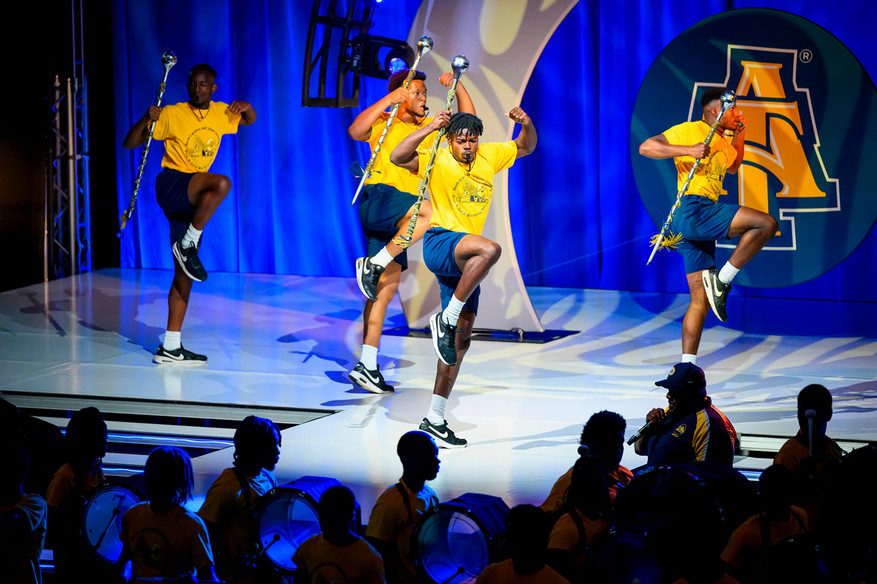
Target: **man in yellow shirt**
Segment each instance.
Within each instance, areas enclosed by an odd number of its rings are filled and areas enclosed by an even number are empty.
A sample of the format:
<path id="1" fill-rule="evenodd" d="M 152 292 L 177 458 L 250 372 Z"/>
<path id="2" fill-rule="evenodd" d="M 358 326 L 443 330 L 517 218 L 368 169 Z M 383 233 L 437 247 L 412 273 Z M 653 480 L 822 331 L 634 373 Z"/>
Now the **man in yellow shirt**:
<path id="1" fill-rule="evenodd" d="M 165 152 L 162 161 L 163 170 L 156 178 L 156 198 L 170 223 L 172 253 L 175 258 L 175 272 L 168 298 L 168 317 L 166 334 L 154 357 L 156 363 L 193 363 L 206 361 L 207 357 L 187 350 L 181 345 L 181 329 L 188 305 L 193 280 L 204 281 L 208 276 L 198 257 L 198 249 L 202 231 L 231 188 L 229 177 L 209 172 L 224 134 L 235 134 L 239 125 L 251 125 L 256 119 L 256 112 L 248 102 L 234 101 L 229 104 L 210 101 L 216 89 L 216 71 L 207 64 L 197 64 L 189 70 L 187 86 L 190 100 L 162 108 L 152 105 L 140 120 L 131 127 L 123 142 L 125 148 L 132 149 L 144 144 L 149 136 L 149 125 L 154 122 L 153 139 L 165 141 Z"/>
<path id="2" fill-rule="evenodd" d="M 536 131 L 528 115 L 518 106 L 505 115 L 522 126 L 519 135 L 511 142 L 478 144 L 483 128 L 482 121 L 472 114 L 440 112 L 429 125 L 412 133 L 395 148 L 390 158 L 393 163 L 419 176 L 425 173 L 431 153 L 417 147 L 432 132 L 446 126 L 448 146 L 437 151 L 429 185 L 433 209 L 430 227 L 424 235 L 423 255 L 425 264 L 437 276 L 444 310 L 430 317 L 433 345 L 439 359 L 431 406 L 419 429 L 438 438 L 440 445 L 446 448 L 461 448 L 467 446 L 467 440 L 455 436 L 444 418 L 446 403 L 469 345 L 478 305 L 480 283 L 499 258 L 502 250 L 499 244 L 481 236 L 493 194 L 493 181 L 496 173 L 512 166 L 516 159 L 534 152 L 537 140 Z"/>
<path id="3" fill-rule="evenodd" d="M 717 198 L 724 193 L 722 182 L 726 172 L 735 174 L 743 162 L 745 135 L 745 120 L 735 106 L 726 112 L 710 145 L 703 144 L 721 109 L 721 96 L 727 89 L 720 87 L 707 90 L 701 98 L 702 120 L 682 123 L 644 141 L 639 148 L 640 154 L 653 159 L 674 158 L 678 174 L 678 190 L 682 188 L 696 159 L 701 162 L 671 221 L 671 232 L 683 236 L 675 248 L 682 254 L 691 298 L 683 323 L 681 362 L 695 363 L 706 315 L 711 308 L 721 322 L 727 321 L 726 302 L 731 282 L 741 268 L 755 256 L 776 234 L 778 222 L 768 214 L 743 206 L 719 203 Z M 741 237 L 735 250 L 723 267 L 717 272 L 715 264 L 715 240 Z M 725 137 L 726 132 L 732 134 L 730 142 Z"/>
<path id="4" fill-rule="evenodd" d="M 402 272 L 407 268 L 407 251 L 395 242 L 396 238 L 406 234 L 409 222 L 415 211 L 419 178 L 410 172 L 389 162 L 389 155 L 403 138 L 434 120 L 427 116 L 425 74 L 416 70 L 408 89 L 402 86 L 410 71 L 405 69 L 392 74 L 388 82 L 389 93 L 359 114 L 348 129 L 350 137 L 358 141 L 367 141 L 373 152 L 390 116 L 386 110 L 398 102 L 399 107 L 375 160 L 370 176 L 366 179 L 359 205 L 359 214 L 367 241 L 368 257 L 359 258 L 356 263 L 357 282 L 367 300 L 363 313 L 363 342 L 360 360 L 348 377 L 360 387 L 377 394 L 390 393 L 394 388 L 385 382 L 377 364 L 378 348 L 387 307 L 397 292 Z M 432 208 L 428 199 L 420 206 L 411 244 L 420 240 L 429 226 Z M 475 108 L 463 84 L 457 83 L 457 102 L 459 111 L 475 114 Z M 447 72 L 437 79 L 444 87 L 451 87 L 454 74 Z"/>

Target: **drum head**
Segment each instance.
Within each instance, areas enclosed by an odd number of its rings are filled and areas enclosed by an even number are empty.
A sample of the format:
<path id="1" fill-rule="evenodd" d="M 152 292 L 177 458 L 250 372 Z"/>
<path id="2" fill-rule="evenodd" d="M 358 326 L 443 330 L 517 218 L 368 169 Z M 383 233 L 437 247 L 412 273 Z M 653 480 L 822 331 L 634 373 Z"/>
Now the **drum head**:
<path id="1" fill-rule="evenodd" d="M 85 505 L 83 513 L 83 533 L 89 545 L 94 549 L 96 556 L 102 560 L 112 563 L 117 563 L 121 554 L 123 545 L 119 537 L 121 530 L 122 517 L 127 510 L 141 501 L 129 490 L 123 487 L 110 485 L 101 488 L 91 495 Z"/>
<path id="2" fill-rule="evenodd" d="M 272 494 L 266 494 L 260 506 L 256 519 L 259 537 L 258 550 L 264 550 L 263 557 L 282 573 L 290 575 L 295 573 L 296 566 L 292 559 L 297 549 L 306 539 L 320 532 L 318 512 L 316 503 L 311 497 L 299 490 L 281 487 L 274 490 Z"/>
<path id="3" fill-rule="evenodd" d="M 475 581 L 479 573 L 490 563 L 498 559 L 500 536 L 505 533 L 505 520 L 509 510 L 501 498 L 470 493 L 448 502 L 439 504 L 437 509 L 423 518 L 415 531 L 416 562 L 428 581 L 438 583 L 462 584 Z"/>

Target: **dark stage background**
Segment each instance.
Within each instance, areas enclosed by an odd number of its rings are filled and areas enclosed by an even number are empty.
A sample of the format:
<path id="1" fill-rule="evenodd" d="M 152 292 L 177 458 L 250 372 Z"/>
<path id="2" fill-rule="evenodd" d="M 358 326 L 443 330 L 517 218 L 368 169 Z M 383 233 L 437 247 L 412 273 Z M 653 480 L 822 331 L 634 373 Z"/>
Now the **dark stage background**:
<path id="1" fill-rule="evenodd" d="M 325 276 L 352 276 L 354 259 L 365 253 L 357 213 L 348 205 L 357 183 L 346 169 L 352 160 L 367 161 L 368 151 L 348 138 L 345 130 L 360 109 L 301 108 L 300 101 L 305 38 L 311 4 L 310 0 L 225 1 L 193 4 L 170 1 L 112 0 L 112 26 L 93 33 L 112 40 L 112 70 L 92 70 L 91 77 L 112 78 L 112 101 L 92 98 L 90 119 L 100 135 L 114 131 L 116 173 L 91 177 L 103 206 L 114 199 L 122 210 L 127 204 L 141 151 L 128 152 L 119 145 L 129 126 L 154 102 L 161 74 L 160 55 L 169 48 L 179 55 L 179 63 L 170 75 L 165 102 L 185 101 L 186 71 L 193 63 L 207 61 L 219 71 L 216 101 L 249 100 L 260 116 L 255 125 L 225 138 L 212 170 L 232 177 L 233 191 L 205 230 L 202 259 L 211 270 Z M 711 15 L 734 8 L 769 7 L 798 14 L 827 29 L 850 48 L 873 78 L 877 72 L 877 4 L 869 0 L 856 0 L 839 5 L 817 1 L 706 1 L 695 3 L 608 0 L 580 2 L 559 26 L 537 65 L 521 104 L 533 119 L 539 133 L 538 151 L 510 171 L 510 205 L 517 255 L 527 285 L 678 292 L 687 291 L 679 256 L 664 253 L 647 269 L 648 237 L 657 231 L 641 202 L 631 171 L 629 147 L 630 117 L 641 81 L 659 52 L 684 29 Z M 171 268 L 167 224 L 155 202 L 153 180 L 160 168 L 161 145 L 153 145 L 134 220 L 121 239 L 121 267 Z M 747 289 L 743 293 L 756 296 L 875 301 L 877 233 L 874 229 L 851 258 L 824 276 L 796 286 L 773 290 Z M 419 1 L 386 0 L 378 6 L 372 34 L 406 39 Z M 383 81 L 365 80 L 360 106 L 368 105 L 386 92 Z M 111 233 L 116 225 L 103 223 L 98 229 Z"/>

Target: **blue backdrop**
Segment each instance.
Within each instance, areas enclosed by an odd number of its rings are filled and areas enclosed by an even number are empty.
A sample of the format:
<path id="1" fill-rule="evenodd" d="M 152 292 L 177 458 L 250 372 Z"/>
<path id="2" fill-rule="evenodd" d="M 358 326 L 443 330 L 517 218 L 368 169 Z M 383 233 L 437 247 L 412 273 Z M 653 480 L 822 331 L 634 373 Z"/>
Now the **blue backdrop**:
<path id="1" fill-rule="evenodd" d="M 115 0 L 113 4 L 114 37 L 115 117 L 118 145 L 130 125 L 154 102 L 161 74 L 160 55 L 166 50 L 175 50 L 180 62 L 170 75 L 164 103 L 186 101 L 186 70 L 196 62 L 208 62 L 219 71 L 217 101 L 250 101 L 258 112 L 257 123 L 224 140 L 212 171 L 230 176 L 233 190 L 205 231 L 202 259 L 211 270 L 325 276 L 353 276 L 353 261 L 365 251 L 357 214 L 348 204 L 357 183 L 347 169 L 352 160 L 367 161 L 367 148 L 349 139 L 345 131 L 359 109 L 301 108 L 302 67 L 311 0 L 228 0 L 194 5 L 172 1 Z M 827 29 L 849 47 L 873 78 L 877 73 L 877 5 L 871 0 L 845 1 L 843 10 L 823 1 L 703 1 L 699 3 L 659 3 L 648 0 L 594 0 L 579 3 L 557 29 L 535 69 L 521 105 L 533 119 L 539 133 L 538 151 L 510 171 L 510 201 L 515 247 L 527 285 L 680 292 L 687 292 L 680 258 L 664 252 L 647 269 L 648 239 L 657 229 L 643 207 L 631 171 L 629 143 L 630 117 L 641 82 L 658 53 L 678 34 L 705 17 L 733 8 L 770 7 L 798 14 Z M 781 289 L 745 289 L 747 295 L 877 301 L 877 230 L 873 230 L 854 255 L 829 273 L 805 283 Z M 157 143 L 147 166 L 135 217 L 122 235 L 122 267 L 171 268 L 167 224 L 155 202 L 153 183 L 159 169 L 161 145 Z M 406 39 L 419 1 L 386 0 L 378 6 L 372 34 Z M 126 208 L 141 151 L 125 151 L 119 146 L 117 182 L 120 209 Z M 365 80 L 360 105 L 370 104 L 387 92 L 384 81 Z"/>

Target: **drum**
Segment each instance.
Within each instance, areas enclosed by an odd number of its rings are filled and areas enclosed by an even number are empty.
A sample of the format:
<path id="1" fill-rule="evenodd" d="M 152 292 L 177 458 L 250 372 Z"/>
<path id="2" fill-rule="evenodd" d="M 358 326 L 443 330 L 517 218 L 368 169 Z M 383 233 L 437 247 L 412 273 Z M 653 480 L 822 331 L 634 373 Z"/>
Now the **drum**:
<path id="1" fill-rule="evenodd" d="M 284 575 L 295 575 L 296 567 L 292 558 L 300 544 L 313 535 L 320 533 L 318 506 L 320 497 L 328 488 L 341 484 L 336 479 L 330 478 L 306 476 L 285 485 L 276 487 L 261 497 L 257 506 L 255 521 L 258 540 L 256 544 L 258 563 L 267 562 L 270 567 Z M 358 503 L 355 509 L 354 530 L 357 534 L 361 533 L 361 513 Z"/>
<path id="2" fill-rule="evenodd" d="M 501 498 L 482 494 L 468 493 L 458 498 L 440 504 L 432 511 L 426 514 L 415 529 L 414 537 L 415 562 L 425 581 L 440 584 L 461 584 L 474 582 L 480 572 L 490 563 L 498 561 L 502 546 L 501 542 L 506 530 L 506 519 L 509 509 Z"/>
<path id="3" fill-rule="evenodd" d="M 127 510 L 141 501 L 130 489 L 117 485 L 106 485 L 93 492 L 86 502 L 83 511 L 82 532 L 88 544 L 99 559 L 114 564 L 118 561 L 121 554 L 123 545 L 119 537 L 122 526 L 122 517 Z"/>

